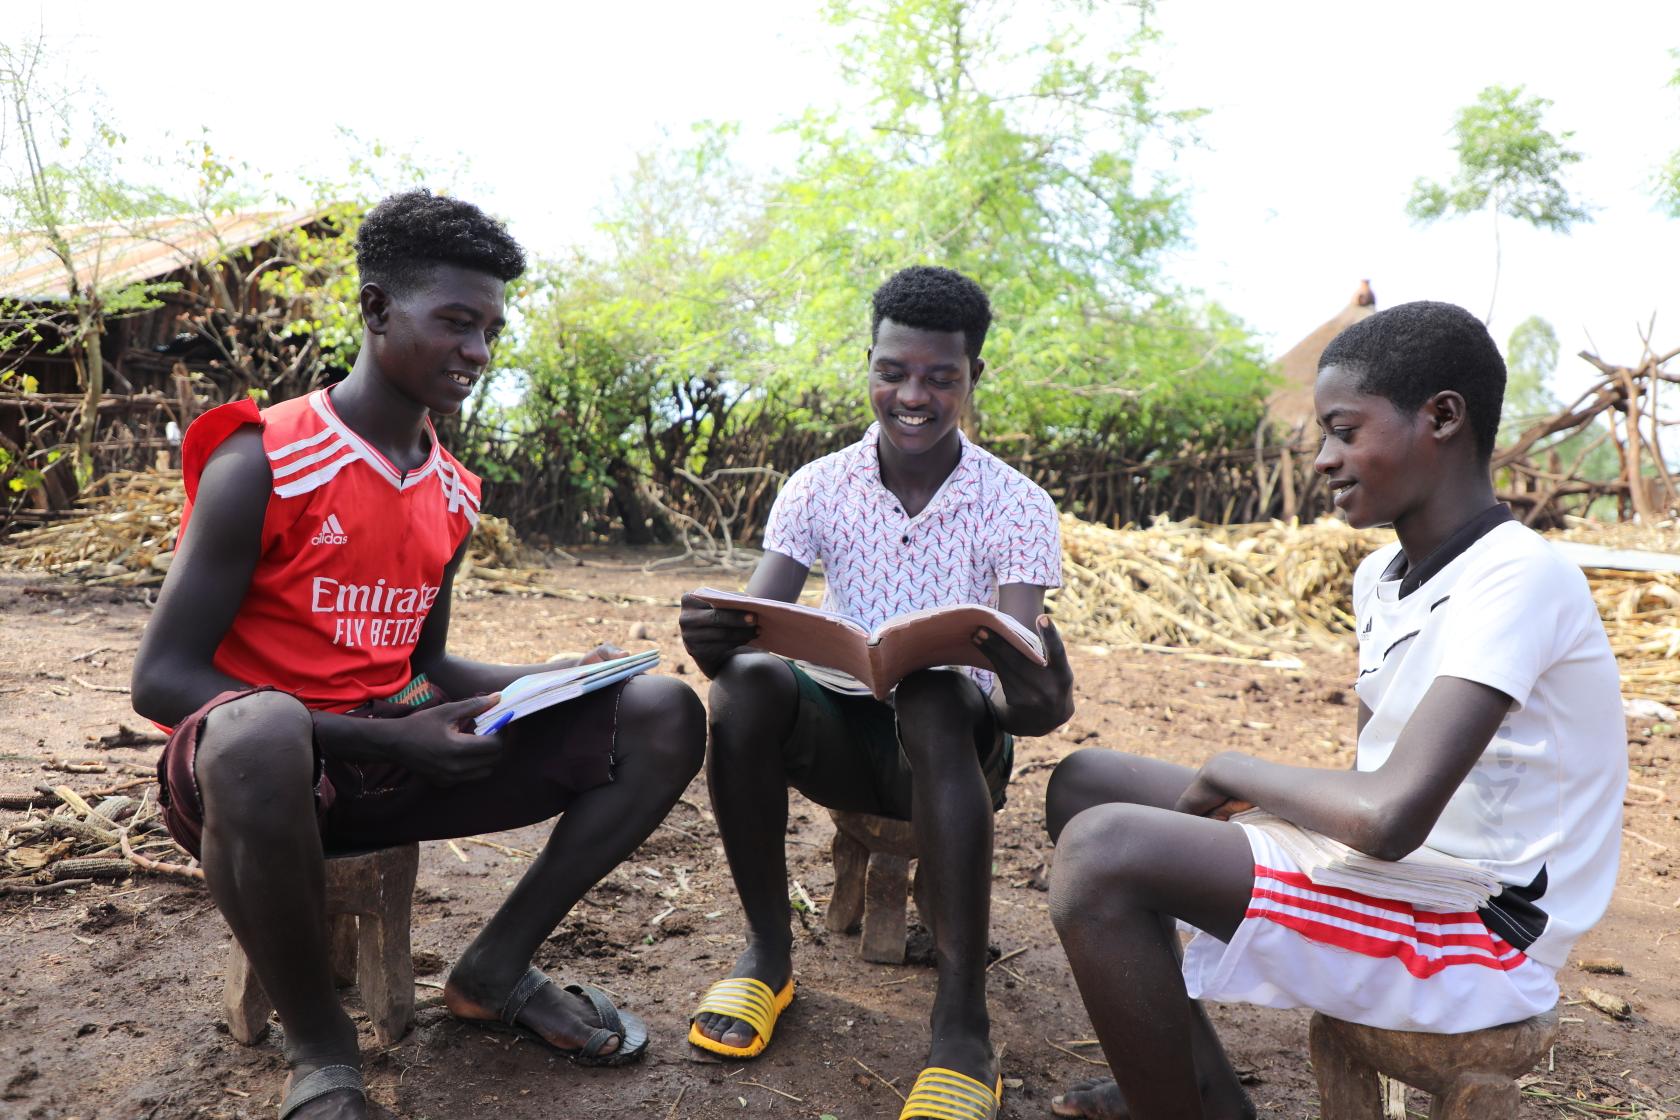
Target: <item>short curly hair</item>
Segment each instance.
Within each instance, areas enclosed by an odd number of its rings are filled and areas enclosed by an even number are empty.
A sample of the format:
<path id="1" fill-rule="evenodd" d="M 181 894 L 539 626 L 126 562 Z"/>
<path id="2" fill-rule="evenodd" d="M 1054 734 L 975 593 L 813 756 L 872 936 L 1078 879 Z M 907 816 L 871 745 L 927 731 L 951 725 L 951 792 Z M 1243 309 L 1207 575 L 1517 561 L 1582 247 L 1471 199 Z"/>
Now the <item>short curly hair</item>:
<path id="1" fill-rule="evenodd" d="M 366 215 L 354 243 L 361 282 L 377 284 L 393 295 L 406 295 L 425 282 L 436 265 L 453 265 L 492 275 L 506 283 L 522 275 L 527 265 L 524 251 L 501 224 L 473 204 L 421 188 L 388 196 Z"/>
<path id="2" fill-rule="evenodd" d="M 992 318 L 989 300 L 984 290 L 973 280 L 951 269 L 935 266 L 917 265 L 900 270 L 879 286 L 872 296 L 871 342 L 876 339 L 882 320 L 888 320 L 917 329 L 963 333 L 967 353 L 971 361 L 978 358 Z"/>
<path id="3" fill-rule="evenodd" d="M 1346 328 L 1332 340 L 1319 357 L 1318 370 L 1335 365 L 1358 375 L 1358 391 L 1387 398 L 1400 412 L 1411 413 L 1440 391 L 1454 391 L 1463 396 L 1478 455 L 1485 459 L 1491 456 L 1500 423 L 1507 372 L 1504 360 L 1483 322 L 1463 308 L 1443 302 L 1414 301 L 1381 311 Z"/>

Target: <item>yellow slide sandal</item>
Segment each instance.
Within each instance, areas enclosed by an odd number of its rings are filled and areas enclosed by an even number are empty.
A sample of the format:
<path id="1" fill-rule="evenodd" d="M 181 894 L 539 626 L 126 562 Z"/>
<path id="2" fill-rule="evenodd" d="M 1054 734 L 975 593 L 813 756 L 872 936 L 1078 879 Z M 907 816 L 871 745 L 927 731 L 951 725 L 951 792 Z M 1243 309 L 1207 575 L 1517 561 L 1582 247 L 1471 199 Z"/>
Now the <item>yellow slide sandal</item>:
<path id="1" fill-rule="evenodd" d="M 726 1057 L 744 1059 L 758 1056 L 768 1045 L 780 1015 L 792 1002 L 795 992 L 795 982 L 790 978 L 780 992 L 774 992 L 763 982 L 750 978 L 726 978 L 711 985 L 692 1018 L 688 1041 L 698 1048 Z M 745 1022 L 754 1030 L 756 1036 L 750 1045 L 743 1047 L 730 1046 L 705 1036 L 694 1019 L 703 1014 L 719 1014 Z"/>
<path id="2" fill-rule="evenodd" d="M 939 1067 L 927 1067 L 919 1073 L 898 1120 L 995 1120 L 1001 1103 L 1002 1079 L 1000 1074 L 995 1087 L 989 1087 L 980 1081 L 956 1071 Z"/>

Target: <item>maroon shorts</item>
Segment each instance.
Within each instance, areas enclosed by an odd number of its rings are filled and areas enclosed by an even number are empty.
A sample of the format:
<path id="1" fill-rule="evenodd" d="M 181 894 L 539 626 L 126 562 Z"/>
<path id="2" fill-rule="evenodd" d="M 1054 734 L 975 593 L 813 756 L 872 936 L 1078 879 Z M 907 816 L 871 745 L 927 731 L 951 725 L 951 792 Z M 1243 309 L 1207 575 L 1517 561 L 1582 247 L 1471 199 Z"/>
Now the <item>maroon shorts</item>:
<path id="1" fill-rule="evenodd" d="M 549 819 L 566 809 L 579 794 L 611 781 L 618 714 L 624 683 L 584 696 L 503 728 L 508 747 L 493 773 L 481 780 L 450 786 L 431 785 L 405 768 L 391 763 L 356 763 L 324 757 L 317 743 L 314 754 L 314 801 L 325 850 L 352 850 L 502 831 Z M 201 855 L 204 812 L 196 775 L 196 755 L 206 717 L 217 707 L 269 689 L 260 688 L 220 693 L 182 721 L 172 731 L 157 764 L 164 823 L 175 840 L 196 857 Z M 446 700 L 433 686 L 430 699 L 420 704 L 373 701 L 345 714 L 369 718 L 398 718 Z"/>

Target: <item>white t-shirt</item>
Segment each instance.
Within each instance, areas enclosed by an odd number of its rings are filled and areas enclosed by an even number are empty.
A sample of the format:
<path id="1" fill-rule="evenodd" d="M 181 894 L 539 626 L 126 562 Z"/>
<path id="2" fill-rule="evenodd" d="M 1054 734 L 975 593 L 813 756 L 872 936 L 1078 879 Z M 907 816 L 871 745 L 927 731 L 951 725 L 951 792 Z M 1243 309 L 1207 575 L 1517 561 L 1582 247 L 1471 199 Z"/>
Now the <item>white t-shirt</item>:
<path id="1" fill-rule="evenodd" d="M 879 424 L 872 424 L 860 441 L 803 466 L 782 486 L 768 518 L 762 545 L 808 567 L 821 558 L 826 582 L 823 609 L 847 616 L 869 630 L 894 617 L 922 609 L 959 604 L 997 605 L 999 585 L 1020 583 L 1050 588 L 1061 584 L 1060 523 L 1053 501 L 1041 487 L 962 435 L 960 461 L 923 510 L 911 518 L 881 480 L 878 454 Z M 983 692 L 990 692 L 993 675 L 982 670 L 967 668 Z"/>
<path id="2" fill-rule="evenodd" d="M 1370 555 L 1355 572 L 1354 603 L 1359 623 L 1359 676 L 1355 690 L 1372 714 L 1358 742 L 1357 769 L 1374 771 L 1387 760 L 1406 723 L 1437 676 L 1479 681 L 1512 697 L 1512 708 L 1427 837 L 1428 846 L 1487 867 L 1506 885 L 1480 913 L 1490 928 L 1535 960 L 1556 970 L 1566 963 L 1571 945 L 1606 911 L 1616 879 L 1628 754 L 1617 667 L 1583 573 L 1531 530 L 1492 511 L 1465 528 L 1407 578 L 1398 542 Z"/>

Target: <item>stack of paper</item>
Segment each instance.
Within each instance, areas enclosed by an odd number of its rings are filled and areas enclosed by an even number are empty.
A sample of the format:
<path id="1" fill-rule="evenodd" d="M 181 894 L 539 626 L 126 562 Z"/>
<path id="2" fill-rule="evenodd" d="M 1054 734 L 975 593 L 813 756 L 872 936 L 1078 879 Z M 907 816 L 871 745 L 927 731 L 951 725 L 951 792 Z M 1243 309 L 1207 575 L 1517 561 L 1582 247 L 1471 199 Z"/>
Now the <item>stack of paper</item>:
<path id="1" fill-rule="evenodd" d="M 502 690 L 498 703 L 475 718 L 475 733 L 482 735 L 493 733 L 512 721 L 619 682 L 649 669 L 659 661 L 658 650 L 652 650 L 620 658 L 531 674 L 518 678 Z"/>
<path id="2" fill-rule="evenodd" d="M 1472 863 L 1423 846 L 1396 862 L 1376 859 L 1335 840 L 1303 828 L 1258 808 L 1233 815 L 1230 819 L 1260 829 L 1276 840 L 1314 884 L 1408 903 L 1433 911 L 1464 912 L 1477 910 L 1502 888 L 1494 874 Z"/>

